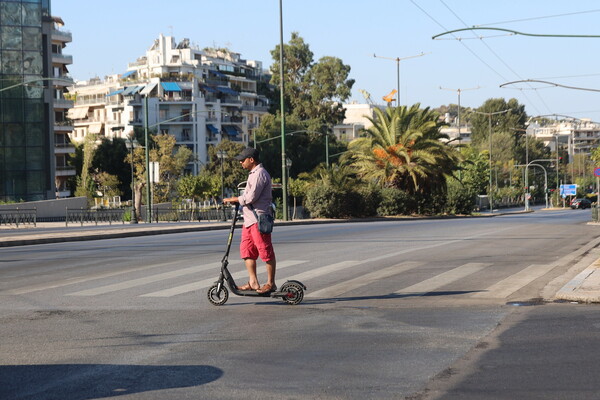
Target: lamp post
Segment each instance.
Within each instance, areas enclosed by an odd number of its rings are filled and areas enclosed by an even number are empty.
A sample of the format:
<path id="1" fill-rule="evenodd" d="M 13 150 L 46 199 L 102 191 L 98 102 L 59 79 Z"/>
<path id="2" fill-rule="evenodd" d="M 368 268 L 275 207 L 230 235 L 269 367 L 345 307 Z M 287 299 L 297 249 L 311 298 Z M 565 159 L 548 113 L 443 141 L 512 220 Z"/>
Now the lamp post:
<path id="1" fill-rule="evenodd" d="M 284 95 L 284 53 L 283 30 L 283 23 L 282 0 L 279 0 L 279 10 L 280 42 L 279 56 L 280 74 L 280 105 L 281 127 L 281 154 L 282 176 L 282 194 L 283 216 L 283 221 L 288 221 L 289 219 L 287 207 L 287 201 L 288 183 L 286 173 L 286 161 L 285 130 L 285 118 Z"/>
<path id="2" fill-rule="evenodd" d="M 489 124 L 489 194 L 490 212 L 493 213 L 493 204 L 492 181 L 492 128 L 491 119 L 492 115 L 496 115 L 505 113 L 511 110 L 509 109 L 501 111 L 488 113 L 485 112 L 473 111 L 475 113 L 488 116 Z"/>
<path id="3" fill-rule="evenodd" d="M 400 57 L 393 58 L 389 57 L 377 56 L 376 54 L 372 54 L 374 58 L 378 58 L 396 61 L 397 67 L 397 96 L 398 94 L 397 101 L 397 106 L 400 106 L 400 61 L 419 57 L 423 56 L 430 53 L 426 53 L 422 52 L 421 53 L 417 55 L 400 58 Z"/>
<path id="4" fill-rule="evenodd" d="M 458 96 L 458 111 L 457 119 L 458 135 L 459 145 L 461 142 L 461 135 L 460 126 L 461 120 L 460 116 L 461 108 L 461 93 L 462 91 L 471 90 L 476 90 L 480 88 L 480 86 L 475 87 L 471 88 L 463 89 L 460 88 L 456 89 L 445 88 L 440 86 L 439 88 L 442 90 L 455 91 L 457 92 Z"/>
<path id="5" fill-rule="evenodd" d="M 219 159 L 220 159 L 221 163 L 221 199 L 224 199 L 224 180 L 223 161 L 227 156 L 227 152 L 222 150 L 218 150 L 216 154 Z"/>
<path id="6" fill-rule="evenodd" d="M 135 200 L 136 200 L 135 191 L 135 185 L 134 162 L 134 149 L 135 137 L 133 133 L 128 137 L 130 139 L 127 143 L 130 150 L 131 163 L 131 176 L 132 198 L 132 213 L 131 217 L 130 224 L 138 224 L 137 216 Z"/>

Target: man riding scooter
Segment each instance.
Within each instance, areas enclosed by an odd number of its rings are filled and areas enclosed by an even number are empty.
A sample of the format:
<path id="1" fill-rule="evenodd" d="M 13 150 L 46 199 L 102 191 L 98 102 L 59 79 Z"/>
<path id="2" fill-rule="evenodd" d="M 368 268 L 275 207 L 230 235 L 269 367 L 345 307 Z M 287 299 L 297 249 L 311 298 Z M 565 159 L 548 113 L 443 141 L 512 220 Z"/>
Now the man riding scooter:
<path id="1" fill-rule="evenodd" d="M 236 158 L 244 169 L 250 171 L 244 193 L 237 197 L 224 198 L 223 203 L 239 203 L 243 208 L 243 217 L 244 221 L 240 246 L 240 254 L 245 263 L 249 278 L 248 282 L 244 285 L 237 287 L 238 290 L 255 290 L 260 294 L 268 293 L 277 290 L 275 283 L 276 259 L 270 233 L 263 233 L 259 232 L 258 215 L 271 213 L 272 193 L 271 178 L 269 174 L 260 162 L 259 151 L 248 146 Z M 259 284 L 256 271 L 257 267 L 256 260 L 260 257 L 266 263 L 267 281 L 263 286 Z"/>

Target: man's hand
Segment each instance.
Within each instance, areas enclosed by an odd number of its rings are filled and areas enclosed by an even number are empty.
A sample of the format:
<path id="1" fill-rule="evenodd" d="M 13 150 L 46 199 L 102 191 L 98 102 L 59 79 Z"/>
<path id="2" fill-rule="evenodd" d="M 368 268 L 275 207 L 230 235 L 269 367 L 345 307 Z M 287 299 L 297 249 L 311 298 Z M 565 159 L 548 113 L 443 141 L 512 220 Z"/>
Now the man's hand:
<path id="1" fill-rule="evenodd" d="M 237 197 L 229 197 L 231 198 L 227 198 L 223 199 L 223 203 L 228 204 L 234 204 L 239 202 Z"/>

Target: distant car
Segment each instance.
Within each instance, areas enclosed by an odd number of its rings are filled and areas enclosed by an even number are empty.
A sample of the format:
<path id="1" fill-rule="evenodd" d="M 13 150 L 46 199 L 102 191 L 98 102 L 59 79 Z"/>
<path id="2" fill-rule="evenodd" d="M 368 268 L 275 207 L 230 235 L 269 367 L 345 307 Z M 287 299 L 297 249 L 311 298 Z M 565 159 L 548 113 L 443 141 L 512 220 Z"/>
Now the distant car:
<path id="1" fill-rule="evenodd" d="M 590 200 L 583 198 L 577 198 L 579 199 L 574 199 L 571 203 L 571 208 L 574 209 L 580 209 L 591 208 L 591 204 L 592 204 Z"/>

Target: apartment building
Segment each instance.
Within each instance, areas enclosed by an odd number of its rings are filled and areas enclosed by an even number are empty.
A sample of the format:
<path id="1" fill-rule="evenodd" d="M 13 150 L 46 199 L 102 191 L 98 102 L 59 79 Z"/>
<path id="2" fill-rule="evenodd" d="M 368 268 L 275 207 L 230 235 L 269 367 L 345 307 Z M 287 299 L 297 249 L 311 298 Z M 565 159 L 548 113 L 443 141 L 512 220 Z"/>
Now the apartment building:
<path id="1" fill-rule="evenodd" d="M 51 199 L 56 197 L 55 184 L 56 161 L 54 155 L 54 104 L 58 82 L 53 82 L 52 75 L 54 58 L 52 48 L 52 34 L 55 23 L 51 16 L 50 0 L 0 0 L 0 92 L 2 106 L 0 113 L 0 201 L 29 201 Z M 70 105 L 65 103 L 60 105 L 66 108 Z M 65 60 L 64 65 L 71 62 Z"/>
<path id="2" fill-rule="evenodd" d="M 80 142 L 89 134 L 94 134 L 98 137 L 121 138 L 128 140 L 132 137 L 135 127 L 142 129 L 147 115 L 149 131 L 173 135 L 179 145 L 187 146 L 196 156 L 196 161 L 189 165 L 189 172 L 196 174 L 208 160 L 208 146 L 215 145 L 225 139 L 247 144 L 263 115 L 267 113 L 268 99 L 258 93 L 259 82 L 266 81 L 261 62 L 241 59 L 240 54 L 224 49 L 202 49 L 190 43 L 189 38 L 177 43 L 173 37 L 160 35 L 144 56 L 129 64 L 126 72 L 119 74 L 78 83 L 69 89 L 76 99 L 74 108 L 70 110 L 69 116 L 74 122 L 73 139 Z"/>
<path id="3" fill-rule="evenodd" d="M 573 162 L 575 153 L 590 154 L 600 143 L 600 124 L 594 122 L 589 119 L 568 119 L 548 124 L 541 125 L 537 122 L 530 123 L 527 129 L 527 134 L 541 140 L 554 152 L 557 147 L 566 148 L 569 156 L 569 163 Z"/>
<path id="4" fill-rule="evenodd" d="M 75 153 L 75 149 L 69 138 L 73 130 L 72 122 L 68 119 L 67 112 L 73 105 L 73 101 L 64 96 L 68 93 L 66 88 L 73 84 L 73 79 L 69 76 L 68 65 L 73 64 L 72 56 L 63 53 L 63 49 L 72 41 L 72 33 L 63 29 L 64 23 L 60 17 L 52 17 L 51 46 L 52 50 L 51 57 L 52 68 L 51 76 L 58 79 L 52 80 L 54 120 L 53 130 L 54 134 L 54 153 L 56 198 L 68 197 L 72 194 L 67 184 L 68 178 L 76 175 L 75 167 L 70 165 L 68 156 Z"/>

